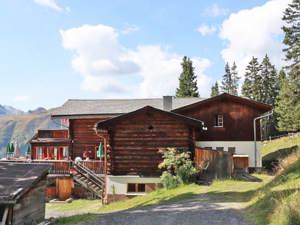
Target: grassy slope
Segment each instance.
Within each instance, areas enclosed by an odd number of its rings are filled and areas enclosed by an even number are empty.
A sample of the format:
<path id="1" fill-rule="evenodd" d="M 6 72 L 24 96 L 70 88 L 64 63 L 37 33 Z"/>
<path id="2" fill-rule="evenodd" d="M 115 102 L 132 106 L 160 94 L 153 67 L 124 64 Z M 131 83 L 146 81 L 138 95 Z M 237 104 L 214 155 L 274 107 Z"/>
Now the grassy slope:
<path id="1" fill-rule="evenodd" d="M 89 214 L 74 216 L 60 219 L 57 224 L 76 224 L 76 222 L 84 221 L 94 218 L 100 214 L 120 210 L 148 205 L 189 198 L 201 194 L 205 194 L 209 196 L 211 200 L 219 202 L 236 202 L 241 203 L 245 208 L 246 215 L 251 223 L 256 225 L 273 224 L 287 225 L 300 224 L 299 220 L 300 216 L 300 157 L 294 153 L 287 157 L 282 163 L 284 170 L 276 176 L 269 176 L 264 174 L 256 175 L 264 181 L 260 183 L 238 181 L 232 180 L 216 181 L 210 186 L 199 186 L 193 184 L 179 187 L 172 190 L 167 190 L 161 189 L 143 196 L 138 197 L 125 201 L 113 203 L 107 206 L 101 207 L 100 203 L 96 201 L 77 200 L 69 205 L 65 204 L 48 204 L 47 208 L 52 210 L 63 211 L 70 211 L 75 210 L 84 212 Z M 284 138 L 270 142 L 264 145 L 262 152 L 263 157 L 275 153 L 282 149 L 287 149 L 297 145 L 300 146 L 300 137 L 296 138 Z M 279 154 L 280 158 L 283 155 Z"/>
<path id="2" fill-rule="evenodd" d="M 257 190 L 246 211 L 250 220 L 253 224 L 258 225 L 264 224 L 285 225 L 300 224 L 300 155 L 300 151 L 289 155 L 285 154 L 285 152 L 289 153 L 291 148 L 293 149 L 300 150 L 300 137 L 296 137 L 292 138 L 282 138 L 268 143 L 262 148 L 262 153 L 265 158 L 270 158 L 269 156 L 275 157 L 276 155 L 280 160 L 284 154 L 286 156 L 281 162 L 282 169 L 273 180 L 263 187 Z"/>

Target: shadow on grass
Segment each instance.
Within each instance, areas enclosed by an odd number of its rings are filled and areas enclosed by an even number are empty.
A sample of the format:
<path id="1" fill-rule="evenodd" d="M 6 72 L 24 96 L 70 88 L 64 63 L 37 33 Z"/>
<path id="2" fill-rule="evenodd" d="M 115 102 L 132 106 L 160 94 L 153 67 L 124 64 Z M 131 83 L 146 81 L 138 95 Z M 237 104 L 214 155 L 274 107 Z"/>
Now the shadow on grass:
<path id="1" fill-rule="evenodd" d="M 266 155 L 262 158 L 262 164 L 265 169 L 269 171 L 274 171 L 278 165 L 281 160 L 298 151 L 299 151 L 299 146 L 297 145 L 295 145 L 288 148 L 285 148 L 279 149 Z"/>
<path id="2" fill-rule="evenodd" d="M 288 168 L 286 168 L 282 174 L 278 175 L 272 180 L 264 186 L 259 189 L 262 189 L 271 188 L 284 183 L 288 181 L 290 179 L 296 179 L 300 177 L 300 157 L 298 160 L 288 166 Z M 290 177 L 291 174 L 293 174 L 293 177 Z"/>

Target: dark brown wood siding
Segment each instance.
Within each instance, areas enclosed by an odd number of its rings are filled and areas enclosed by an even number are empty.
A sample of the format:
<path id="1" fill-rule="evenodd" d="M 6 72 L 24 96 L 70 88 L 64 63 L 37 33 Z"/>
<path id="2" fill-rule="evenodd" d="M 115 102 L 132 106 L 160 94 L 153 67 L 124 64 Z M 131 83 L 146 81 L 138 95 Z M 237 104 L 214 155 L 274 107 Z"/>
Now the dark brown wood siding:
<path id="1" fill-rule="evenodd" d="M 253 119 L 259 116 L 264 113 L 264 112 L 254 107 L 240 103 L 224 99 L 224 100 L 213 101 L 208 104 L 196 106 L 195 107 L 177 112 L 177 113 L 197 119 L 202 120 L 207 128 L 207 130 L 202 132 L 200 137 L 201 141 L 253 141 Z M 223 114 L 224 123 L 223 127 L 215 127 L 215 116 L 219 114 Z M 260 139 L 259 124 L 257 124 L 257 137 L 259 141 Z"/>
<path id="2" fill-rule="evenodd" d="M 158 165 L 162 160 L 162 155 L 157 151 L 162 148 L 172 147 L 181 148 L 189 150 L 193 150 L 192 132 L 194 131 L 184 123 L 162 113 L 150 111 L 150 112 L 137 114 L 132 117 L 117 123 L 111 131 L 110 129 L 110 140 L 112 147 L 112 158 L 111 173 L 114 175 L 123 175 L 134 174 L 148 176 L 158 175 L 162 172 L 158 169 Z"/>
<path id="3" fill-rule="evenodd" d="M 96 123 L 104 120 L 108 119 L 107 116 L 106 118 L 102 118 L 82 119 L 70 119 L 70 138 L 73 142 L 72 143 L 72 158 L 75 159 L 75 157 L 80 156 L 78 157 L 83 157 L 83 152 L 86 151 L 92 151 L 92 156 L 93 154 L 92 160 L 94 158 L 96 153 L 95 152 L 100 142 L 100 138 L 97 136 L 94 128 Z"/>

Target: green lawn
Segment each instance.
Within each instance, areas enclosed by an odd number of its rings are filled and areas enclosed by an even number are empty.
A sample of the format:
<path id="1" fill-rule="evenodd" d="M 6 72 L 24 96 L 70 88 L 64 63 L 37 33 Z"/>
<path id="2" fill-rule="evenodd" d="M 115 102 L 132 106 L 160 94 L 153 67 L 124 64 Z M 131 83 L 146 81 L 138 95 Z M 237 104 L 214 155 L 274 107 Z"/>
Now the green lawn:
<path id="1" fill-rule="evenodd" d="M 129 200 L 117 202 L 102 207 L 99 201 L 80 200 L 76 200 L 71 203 L 59 204 L 47 204 L 47 209 L 62 211 L 73 211 L 89 213 L 89 214 L 73 216 L 59 219 L 56 224 L 72 224 L 89 219 L 93 219 L 103 213 L 111 212 L 126 209 L 184 199 L 191 198 L 197 195 L 206 194 L 211 201 L 226 202 L 237 202 L 241 204 L 247 218 L 253 225 L 276 224 L 285 225 L 300 224 L 300 152 L 293 151 L 288 154 L 282 154 L 282 149 L 299 149 L 300 143 L 300 137 L 296 138 L 284 138 L 265 143 L 261 152 L 264 157 L 270 155 L 280 156 L 284 170 L 279 174 L 275 176 L 271 176 L 266 174 L 254 174 L 262 180 L 262 182 L 247 182 L 232 180 L 215 180 L 211 186 L 201 186 L 193 184 L 181 186 L 175 189 L 169 190 L 161 189 L 143 196 L 136 197 Z"/>
<path id="2" fill-rule="evenodd" d="M 268 141 L 264 143 L 262 148 L 261 153 L 263 158 L 273 153 L 279 152 L 285 149 L 288 149 L 298 147 L 299 149 L 300 143 L 300 137 L 286 137 L 278 139 L 272 141 Z"/>
<path id="3" fill-rule="evenodd" d="M 300 224 L 300 150 L 300 137 L 295 137 L 291 138 L 283 138 L 269 142 L 263 146 L 262 153 L 265 158 L 275 158 L 280 159 L 283 170 L 273 179 L 267 184 L 257 190 L 250 202 L 246 212 L 252 224 L 257 225 L 267 224 L 278 225 L 289 225 Z M 285 149 L 291 149 L 292 147 L 293 151 Z"/>

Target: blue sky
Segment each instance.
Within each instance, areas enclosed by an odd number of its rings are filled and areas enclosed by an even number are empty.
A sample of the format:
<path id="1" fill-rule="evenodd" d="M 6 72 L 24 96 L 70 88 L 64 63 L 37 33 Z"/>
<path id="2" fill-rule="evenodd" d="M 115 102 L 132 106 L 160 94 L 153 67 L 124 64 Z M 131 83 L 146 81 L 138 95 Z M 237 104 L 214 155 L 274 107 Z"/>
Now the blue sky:
<path id="1" fill-rule="evenodd" d="M 287 4 L 288 0 L 275 0 L 265 1 L 261 0 L 241 1 L 234 0 L 212 1 L 160 1 L 126 0 L 104 1 L 30 0 L 0 0 L 0 104 L 9 105 L 25 110 L 42 106 L 49 108 L 61 105 L 67 98 L 99 98 L 158 97 L 175 93 L 180 71 L 180 61 L 184 54 L 192 58 L 198 78 L 198 86 L 202 97 L 208 97 L 212 83 L 221 79 L 225 61 L 236 61 L 242 77 L 245 65 L 253 55 L 261 59 L 267 53 L 278 69 L 282 65 L 281 22 L 282 12 Z"/>

